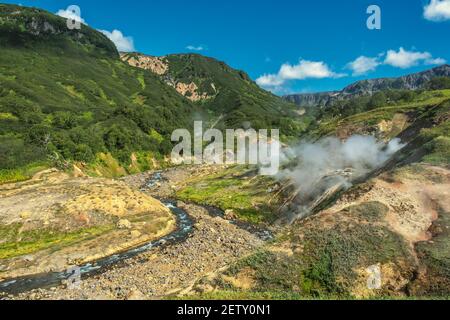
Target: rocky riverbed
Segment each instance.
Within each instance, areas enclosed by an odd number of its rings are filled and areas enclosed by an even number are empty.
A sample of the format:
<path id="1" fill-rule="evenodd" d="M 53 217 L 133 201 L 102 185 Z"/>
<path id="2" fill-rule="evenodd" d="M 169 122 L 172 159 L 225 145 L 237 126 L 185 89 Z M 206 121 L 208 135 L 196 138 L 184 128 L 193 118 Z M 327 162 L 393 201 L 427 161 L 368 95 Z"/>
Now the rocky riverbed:
<path id="1" fill-rule="evenodd" d="M 265 243 L 258 235 L 218 215 L 212 213 L 206 208 L 200 206 L 178 202 L 178 207 L 186 211 L 194 220 L 193 230 L 188 238 L 184 241 L 154 249 L 143 253 L 115 265 L 105 272 L 82 280 L 79 286 L 74 288 L 68 288 L 63 285 L 47 289 L 39 289 L 16 296 L 6 296 L 5 299 L 152 299 L 181 294 L 188 291 L 197 279 L 212 273 L 249 254 Z M 157 198 L 171 198 L 177 183 L 184 180 L 192 174 L 192 170 L 220 170 L 220 168 L 210 169 L 190 169 L 176 168 L 164 172 L 159 180 L 149 185 L 147 183 L 154 173 L 146 173 L 128 177 L 121 180 L 135 189 L 139 188 L 150 195 Z"/>

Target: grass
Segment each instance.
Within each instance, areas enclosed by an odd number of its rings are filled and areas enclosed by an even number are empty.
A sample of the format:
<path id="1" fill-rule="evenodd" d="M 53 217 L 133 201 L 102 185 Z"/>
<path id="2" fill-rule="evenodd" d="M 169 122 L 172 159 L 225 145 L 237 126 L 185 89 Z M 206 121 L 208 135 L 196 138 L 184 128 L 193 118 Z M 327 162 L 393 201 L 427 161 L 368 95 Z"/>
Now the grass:
<path id="1" fill-rule="evenodd" d="M 436 165 L 446 165 L 450 164 L 450 137 L 441 136 L 434 139 L 430 142 L 425 145 L 425 146 L 429 152 L 423 159 L 425 162 Z"/>
<path id="2" fill-rule="evenodd" d="M 127 174 L 126 169 L 122 167 L 118 160 L 113 157 L 110 153 L 100 153 L 96 155 L 95 161 L 89 164 L 86 170 L 90 176 L 100 176 L 104 177 L 115 178 L 123 176 Z"/>
<path id="3" fill-rule="evenodd" d="M 0 169 L 0 184 L 12 183 L 24 181 L 29 179 L 35 174 L 40 171 L 44 170 L 49 167 L 47 164 L 31 164 L 27 166 L 15 169 Z"/>
<path id="4" fill-rule="evenodd" d="M 7 112 L 5 113 L 0 113 L 0 120 L 8 120 L 15 121 L 19 120 L 18 117 L 15 116 L 11 113 Z"/>
<path id="5" fill-rule="evenodd" d="M 351 207 L 346 210 L 336 213 L 334 218 L 335 224 L 327 226 L 322 219 L 311 219 L 306 222 L 295 224 L 276 239 L 270 246 L 238 261 L 222 274 L 228 277 L 236 277 L 244 270 L 252 270 L 251 275 L 254 282 L 253 288 L 249 291 L 238 289 L 221 277 L 216 277 L 210 285 L 215 288 L 226 297 L 235 295 L 245 297 L 260 293 L 284 293 L 288 298 L 303 299 L 353 299 L 353 287 L 358 278 L 357 270 L 364 269 L 371 265 L 379 264 L 394 263 L 401 272 L 409 272 L 402 269 L 405 262 L 413 263 L 408 246 L 401 237 L 380 223 L 388 209 L 380 203 L 370 202 Z M 375 291 L 373 296 L 390 296 L 389 289 Z M 275 250 L 271 248 L 291 248 L 292 252 L 288 254 L 284 251 Z M 209 279 L 204 279 L 198 284 L 208 284 Z M 301 248 L 299 251 L 292 248 Z"/>
<path id="6" fill-rule="evenodd" d="M 189 185 L 177 192 L 177 196 L 180 200 L 218 207 L 224 211 L 229 210 L 233 210 L 240 220 L 256 224 L 273 222 L 276 217 L 274 213 L 275 209 L 267 205 L 270 194 L 267 190 L 272 182 L 260 177 L 252 180 L 242 178 L 243 168 L 238 167 L 234 167 L 218 174 L 203 176 L 189 181 Z"/>
<path id="7" fill-rule="evenodd" d="M 156 169 L 161 169 L 169 167 L 172 164 L 168 162 L 158 153 L 147 151 L 140 151 L 132 154 L 129 158 L 135 157 L 135 161 L 130 161 L 130 165 L 124 165 L 110 153 L 100 153 L 95 156 L 95 160 L 85 166 L 85 170 L 88 175 L 96 177 L 117 178 L 122 177 L 128 174 L 134 174 Z"/>
<path id="8" fill-rule="evenodd" d="M 318 128 L 314 129 L 311 135 L 320 137 L 332 134 L 339 128 L 349 125 L 370 126 L 375 125 L 384 120 L 392 120 L 392 119 L 396 113 L 423 112 L 430 106 L 439 105 L 450 98 L 450 90 L 436 90 L 438 91 L 424 92 L 414 102 L 406 103 L 393 106 L 387 106 L 341 118 L 339 117 L 329 120 L 325 120 L 319 124 Z"/>
<path id="9" fill-rule="evenodd" d="M 47 229 L 48 230 L 37 230 L 20 232 L 21 224 L 17 223 L 8 226 L 0 225 L 0 238 L 2 241 L 0 244 L 0 259 L 7 259 L 34 253 L 49 248 L 55 248 L 74 244 L 80 241 L 95 237 L 113 229 L 114 225 L 106 225 L 80 229 L 76 231 L 66 233 Z"/>
<path id="10" fill-rule="evenodd" d="M 426 265 L 427 269 L 426 279 L 423 284 L 415 288 L 417 294 L 431 296 L 442 296 L 448 294 L 450 290 L 450 217 L 449 213 L 442 209 L 440 209 L 438 218 L 433 224 L 430 230 L 433 232 L 433 243 L 423 242 L 417 244 L 416 250 L 423 263 Z"/>
<path id="11" fill-rule="evenodd" d="M 296 300 L 300 301 L 319 300 L 357 300 L 355 297 L 341 297 L 337 296 L 321 297 L 312 297 L 293 292 L 264 292 L 266 291 L 259 292 L 218 290 L 212 292 L 197 294 L 199 295 L 190 295 L 181 297 L 177 296 L 167 298 L 170 300 L 223 300 L 221 301 L 230 300 L 250 300 L 248 301 L 257 300 Z M 376 296 L 366 299 L 358 299 L 358 300 L 375 301 L 395 301 L 399 300 L 416 301 L 423 301 L 421 300 L 431 301 L 435 300 L 440 301 L 446 301 L 450 299 L 450 296 L 417 296 L 403 297 L 381 296 Z"/>
<path id="12" fill-rule="evenodd" d="M 446 165 L 450 164 L 450 122 L 448 119 L 450 119 L 450 100 L 449 102 L 444 103 L 437 114 L 433 119 L 447 119 L 428 129 L 425 129 L 420 132 L 420 136 L 424 141 L 428 141 L 425 146 L 427 153 L 423 160 L 426 162 L 437 165 Z"/>

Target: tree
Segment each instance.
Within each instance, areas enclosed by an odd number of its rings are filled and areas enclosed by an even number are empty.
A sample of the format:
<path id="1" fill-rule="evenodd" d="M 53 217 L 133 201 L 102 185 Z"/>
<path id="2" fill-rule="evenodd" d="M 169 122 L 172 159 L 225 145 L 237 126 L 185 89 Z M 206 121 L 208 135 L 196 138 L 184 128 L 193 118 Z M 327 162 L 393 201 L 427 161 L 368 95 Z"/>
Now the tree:
<path id="1" fill-rule="evenodd" d="M 58 128 L 63 129 L 70 129 L 76 126 L 77 122 L 77 120 L 75 116 L 71 113 L 70 112 L 66 112 L 58 111 L 59 112 L 55 112 L 53 120 L 53 125 Z"/>
<path id="2" fill-rule="evenodd" d="M 28 132 L 27 137 L 28 141 L 39 146 L 46 148 L 47 146 L 51 141 L 51 128 L 45 125 L 38 124 L 40 125 L 36 125 L 32 126 Z"/>
<path id="3" fill-rule="evenodd" d="M 430 79 L 429 85 L 428 85 L 431 90 L 435 90 L 450 89 L 450 77 L 438 77 L 431 80 Z"/>
<path id="4" fill-rule="evenodd" d="M 387 104 L 386 103 L 387 99 L 385 93 L 383 92 L 376 92 L 371 98 L 368 104 L 369 109 L 374 109 L 382 107 Z"/>

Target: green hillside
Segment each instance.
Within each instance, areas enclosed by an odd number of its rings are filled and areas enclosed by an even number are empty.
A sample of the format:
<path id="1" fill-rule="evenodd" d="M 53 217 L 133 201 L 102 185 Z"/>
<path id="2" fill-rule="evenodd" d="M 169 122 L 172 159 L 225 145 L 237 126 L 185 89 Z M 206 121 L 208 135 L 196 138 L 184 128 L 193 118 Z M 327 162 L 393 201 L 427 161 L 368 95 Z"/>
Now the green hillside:
<path id="1" fill-rule="evenodd" d="M 49 155 L 59 154 L 58 159 L 94 162 L 99 153 L 110 153 L 124 165 L 129 165 L 131 152 L 138 152 L 144 159 L 150 152 L 155 158 L 167 154 L 171 151 L 170 134 L 175 128 L 192 126 L 191 116 L 196 107 L 150 72 L 132 68 L 120 61 L 114 44 L 100 33 L 83 25 L 80 31 L 66 29 L 66 20 L 40 10 L 6 5 L 0 5 L 0 169 L 14 169 L 36 163 L 46 162 Z"/>
<path id="2" fill-rule="evenodd" d="M 297 107 L 285 102 L 278 97 L 258 87 L 245 72 L 233 69 L 222 62 L 211 58 L 193 54 L 187 55 L 170 55 L 166 58 L 169 62 L 169 76 L 185 83 L 194 82 L 199 87 L 201 92 L 205 92 L 211 98 L 202 103 L 212 113 L 225 115 L 222 123 L 228 127 L 238 127 L 242 125 L 242 121 L 249 121 L 254 128 L 282 128 L 284 136 L 294 136 L 301 128 L 301 124 L 293 120 Z"/>
<path id="3" fill-rule="evenodd" d="M 85 25 L 79 30 L 68 30 L 65 19 L 42 10 L 11 5 L 0 5 L 0 166 L 2 181 L 19 180 L 28 176 L 35 166 L 48 165 L 66 165 L 72 161 L 84 162 L 94 168 L 105 167 L 107 172 L 92 170 L 98 173 L 113 176 L 148 169 L 159 159 L 170 153 L 172 146 L 170 135 L 176 128 L 191 128 L 194 119 L 203 119 L 210 125 L 215 124 L 219 128 L 235 128 L 250 125 L 254 128 L 280 128 L 283 140 L 294 139 L 307 128 L 311 119 L 298 117 L 295 106 L 259 88 L 244 72 L 235 70 L 216 60 L 198 55 L 171 55 L 165 58 L 170 66 L 167 74 L 162 77 L 150 71 L 132 67 L 121 61 L 114 44 L 101 33 Z M 201 101 L 193 101 L 179 93 L 171 82 L 194 83 L 208 98 Z"/>
<path id="4" fill-rule="evenodd" d="M 279 128 L 284 140 L 295 139 L 300 133 L 305 131 L 311 120 L 307 117 L 299 117 L 298 107 L 262 89 L 243 71 L 233 69 L 223 62 L 197 54 L 175 54 L 162 57 L 150 57 L 161 60 L 163 64 L 167 65 L 167 71 L 160 75 L 161 79 L 174 86 L 179 85 L 195 85 L 195 93 L 202 97 L 195 101 L 196 105 L 200 106 L 208 120 L 219 128 L 241 128 L 246 122 L 256 129 L 263 129 Z M 138 53 L 125 54 L 123 58 L 127 62 L 130 58 L 149 57 Z M 189 91 L 184 95 L 188 98 L 192 98 L 193 91 Z"/>

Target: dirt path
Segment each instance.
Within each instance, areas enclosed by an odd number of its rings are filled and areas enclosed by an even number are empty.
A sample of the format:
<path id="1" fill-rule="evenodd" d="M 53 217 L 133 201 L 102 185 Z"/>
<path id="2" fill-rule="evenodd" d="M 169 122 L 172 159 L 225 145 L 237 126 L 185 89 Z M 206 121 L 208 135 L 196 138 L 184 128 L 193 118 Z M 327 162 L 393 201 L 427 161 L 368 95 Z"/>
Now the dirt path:
<path id="1" fill-rule="evenodd" d="M 247 231 L 220 217 L 210 215 L 205 208 L 190 204 L 178 203 L 179 207 L 187 212 L 195 221 L 194 230 L 186 241 L 146 252 L 121 264 L 99 275 L 83 280 L 79 288 L 75 289 L 67 289 L 62 286 L 45 290 L 40 289 L 20 295 L 14 298 L 31 299 L 150 299 L 180 293 L 191 286 L 197 279 L 228 265 L 237 259 L 250 253 L 264 243 L 254 234 Z M 161 198 L 170 198 L 172 188 L 172 184 L 189 176 L 189 170 L 174 169 L 165 173 L 162 182 L 149 191 L 150 195 Z M 142 186 L 151 174 L 147 173 L 123 179 L 127 184 L 135 188 Z"/>

